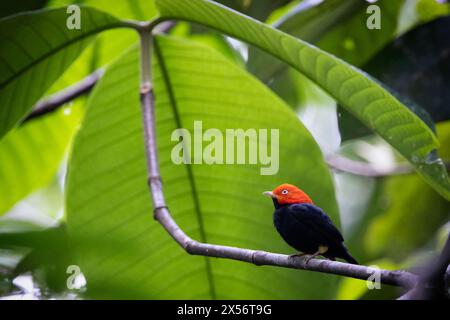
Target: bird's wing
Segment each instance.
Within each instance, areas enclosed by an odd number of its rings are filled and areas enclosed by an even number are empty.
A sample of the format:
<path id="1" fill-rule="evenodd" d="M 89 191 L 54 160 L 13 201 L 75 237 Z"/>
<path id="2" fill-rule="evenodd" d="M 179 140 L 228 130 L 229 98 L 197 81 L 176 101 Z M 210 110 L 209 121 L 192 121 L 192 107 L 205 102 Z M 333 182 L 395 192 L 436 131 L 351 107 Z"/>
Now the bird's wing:
<path id="1" fill-rule="evenodd" d="M 292 214 L 297 220 L 298 222 L 306 225 L 317 234 L 331 242 L 335 242 L 339 243 L 344 241 L 343 237 L 339 230 L 335 227 L 333 223 L 327 214 L 323 210 L 318 207 L 314 205 L 308 204 L 295 204 L 289 207 Z"/>

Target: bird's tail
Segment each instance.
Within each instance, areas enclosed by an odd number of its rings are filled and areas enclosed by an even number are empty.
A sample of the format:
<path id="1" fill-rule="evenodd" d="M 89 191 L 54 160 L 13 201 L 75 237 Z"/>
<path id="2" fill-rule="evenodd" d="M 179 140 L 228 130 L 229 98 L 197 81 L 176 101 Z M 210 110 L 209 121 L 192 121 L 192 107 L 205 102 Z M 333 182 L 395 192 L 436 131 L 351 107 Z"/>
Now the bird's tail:
<path id="1" fill-rule="evenodd" d="M 346 260 L 349 263 L 358 265 L 360 264 L 356 261 L 357 260 L 353 258 L 348 251 L 349 250 L 345 250 L 345 252 L 342 258 Z"/>

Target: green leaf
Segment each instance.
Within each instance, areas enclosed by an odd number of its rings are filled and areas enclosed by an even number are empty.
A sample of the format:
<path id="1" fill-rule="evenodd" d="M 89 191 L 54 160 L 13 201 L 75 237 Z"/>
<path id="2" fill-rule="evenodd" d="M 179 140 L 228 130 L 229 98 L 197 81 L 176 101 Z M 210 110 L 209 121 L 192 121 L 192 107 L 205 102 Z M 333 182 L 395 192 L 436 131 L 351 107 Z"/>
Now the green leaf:
<path id="1" fill-rule="evenodd" d="M 273 11 L 289 2 L 291 0 L 260 0 L 256 1 L 228 0 L 213 0 L 216 2 L 236 10 L 254 18 L 261 21 L 265 20 L 269 14 Z"/>
<path id="2" fill-rule="evenodd" d="M 427 244 L 440 226 L 450 219 L 449 203 L 415 175 L 392 177 L 385 180 L 383 184 L 384 192 L 378 201 L 385 204 L 383 210 L 373 220 L 365 234 L 364 245 L 365 250 L 374 257 L 389 257 L 393 259 L 404 259 L 411 255 L 414 251 Z"/>
<path id="3" fill-rule="evenodd" d="M 97 70 L 105 67 L 114 61 L 122 54 L 138 43 L 138 34 L 128 29 L 114 29 L 110 30 L 107 30 L 96 36 L 92 42 L 55 83 L 51 87 L 46 93 L 45 96 L 49 96 L 62 90 L 82 80 Z"/>
<path id="4" fill-rule="evenodd" d="M 403 32 L 409 29 L 412 25 L 420 23 L 425 23 L 437 18 L 444 16 L 450 15 L 450 4 L 447 2 L 431 0 L 414 0 L 406 2 L 401 16 L 400 32 Z"/>
<path id="5" fill-rule="evenodd" d="M 69 16 L 64 8 L 52 10 L 24 13 L 0 20 L 0 138 L 20 121 L 47 90 L 61 75 L 79 55 L 90 41 L 89 37 L 106 29 L 117 26 L 120 22 L 112 16 L 90 8 L 81 8 L 81 30 L 69 30 L 66 26 L 66 20 Z"/>
<path id="6" fill-rule="evenodd" d="M 450 84 L 450 56 L 446 53 L 450 48 L 450 43 L 444 40 L 450 38 L 450 17 L 444 17 L 419 26 L 398 38 L 382 50 L 365 65 L 362 69 L 378 79 L 391 90 L 395 90 L 398 97 L 431 128 L 434 128 L 434 123 L 450 119 L 450 109 L 447 102 L 450 98 L 450 93 L 446 89 Z M 340 124 L 340 131 L 344 140 L 352 139 L 369 135 L 370 131 L 349 113 L 341 109 Z"/>
<path id="7" fill-rule="evenodd" d="M 408 257 L 413 251 L 428 244 L 442 224 L 450 220 L 449 202 L 443 198 L 415 175 L 387 177 L 382 181 L 383 191 L 377 199 L 379 209 L 377 215 L 364 233 L 365 238 L 364 245 L 365 251 L 373 255 L 399 259 Z M 442 147 L 442 154 L 445 159 L 450 159 L 450 120 L 437 125 L 437 131 Z"/>
<path id="8" fill-rule="evenodd" d="M 448 103 L 450 99 L 450 93 L 447 89 L 450 85 L 450 43 L 450 21 L 450 17 L 437 19 L 416 28 L 407 33 L 385 48 L 363 68 L 368 72 L 403 96 L 412 100 L 429 112 L 435 122 L 444 121 L 450 119 L 450 107 Z M 383 64 L 383 68 L 378 67 Z"/>
<path id="9" fill-rule="evenodd" d="M 370 299 L 365 296 L 374 291 L 379 295 L 374 299 L 394 299 L 398 297 L 398 293 L 396 291 L 394 297 L 389 290 L 383 291 L 386 287 L 389 288 L 391 287 L 382 285 L 380 289 L 373 290 L 369 290 L 366 281 L 362 281 L 357 279 L 349 278 L 342 278 L 336 299 L 341 300 L 347 300 Z M 381 269 L 392 270 L 401 269 L 401 266 L 398 265 L 387 259 L 372 261 L 367 265 L 376 266 Z"/>
<path id="10" fill-rule="evenodd" d="M 273 204 L 260 193 L 283 182 L 295 183 L 306 190 L 318 205 L 324 208 L 338 225 L 339 221 L 331 176 L 317 145 L 291 109 L 261 83 L 216 51 L 196 42 L 166 37 L 157 37 L 153 78 L 156 101 L 158 151 L 166 199 L 174 218 L 189 235 L 201 241 L 287 253 L 293 253 L 275 231 L 272 221 Z M 261 268 L 247 263 L 187 255 L 153 218 L 150 197 L 146 181 L 146 170 L 140 107 L 137 93 L 139 89 L 138 54 L 133 51 L 113 65 L 106 73 L 92 95 L 84 123 L 75 141 L 69 167 L 66 204 L 69 230 L 77 246 L 82 270 L 86 277 L 90 296 L 140 298 L 326 298 L 333 296 L 336 278 L 332 276 L 270 267 Z M 280 170 L 277 175 L 261 176 L 259 165 L 175 165 L 171 159 L 171 150 L 178 142 L 171 141 L 171 132 L 181 127 L 191 130 L 195 120 L 203 120 L 203 130 L 216 127 L 224 134 L 224 129 L 275 128 L 280 130 Z"/>
<path id="11" fill-rule="evenodd" d="M 65 226 L 63 225 L 41 230 L 25 230 L 4 232 L 0 232 L 0 248 L 13 248 L 17 250 L 11 253 L 19 254 L 25 251 L 28 251 L 19 262 L 11 265 L 8 267 L 14 267 L 14 275 L 22 274 L 29 271 L 34 272 L 40 271 L 39 276 L 44 277 L 46 285 L 52 290 L 57 291 L 63 291 L 67 290 L 67 267 L 75 262 L 73 256 L 73 252 L 71 249 Z M 17 224 L 17 222 L 11 221 L 7 224 Z"/>
<path id="12" fill-rule="evenodd" d="M 395 38 L 398 21 L 398 16 L 404 1 L 402 0 L 393 1 L 387 0 L 379 0 L 376 4 L 381 10 L 380 21 L 381 29 L 375 29 L 371 30 L 366 27 L 366 22 L 369 16 L 366 9 L 371 3 L 364 3 L 359 10 L 343 23 L 335 26 L 331 32 L 327 32 L 317 43 L 318 47 L 327 52 L 333 54 L 351 64 L 359 67 L 366 63 L 370 58 L 384 47 L 388 43 Z"/>
<path id="13" fill-rule="evenodd" d="M 430 128 L 419 118 L 379 84 L 361 71 L 337 58 L 299 39 L 293 37 L 271 27 L 221 6 L 202 0 L 193 0 L 189 1 L 181 0 L 155 0 L 163 19 L 179 19 L 200 23 L 223 32 L 254 45 L 286 62 L 315 82 L 337 100 L 342 106 L 348 110 L 368 127 L 380 135 L 414 165 L 423 178 L 446 198 L 450 200 L 450 181 L 442 161 L 438 158 L 436 150 L 439 146 L 438 140 Z"/>
<path id="14" fill-rule="evenodd" d="M 0 16 L 1 18 L 15 14 L 25 11 L 36 10 L 41 8 L 46 5 L 47 0 L 22 0 L 20 1 L 4 1 L 0 2 Z"/>
<path id="15" fill-rule="evenodd" d="M 378 0 L 377 4 L 382 12 L 381 19 L 382 28 L 378 30 L 370 30 L 365 26 L 368 15 L 366 11 L 370 4 L 363 1 L 355 0 L 342 1 L 338 0 L 329 0 L 316 4 L 312 1 L 303 1 L 282 16 L 272 24 L 273 27 L 308 42 L 316 44 L 320 48 L 335 55 L 353 65 L 360 66 L 388 43 L 395 35 L 399 11 L 403 1 Z M 276 60 L 251 46 L 249 50 L 249 69 L 265 82 L 270 81 L 287 67 L 282 61 Z"/>
<path id="16" fill-rule="evenodd" d="M 125 0 L 115 1 L 113 5 L 110 0 L 80 0 L 76 1 L 70 0 L 51 0 L 49 7 L 65 7 L 69 5 L 74 4 L 74 2 L 82 3 L 84 6 L 88 6 L 108 13 L 114 16 L 122 19 L 145 20 L 150 20 L 155 14 L 156 10 L 155 6 L 154 1 L 150 0 Z"/>
<path id="17" fill-rule="evenodd" d="M 221 34 L 217 33 L 211 33 L 207 34 L 194 34 L 182 36 L 189 39 L 194 40 L 207 45 L 212 48 L 218 51 L 223 55 L 228 58 L 236 64 L 240 66 L 245 69 L 245 63 L 242 57 Z"/>
<path id="18" fill-rule="evenodd" d="M 33 120 L 9 132 L 0 142 L 0 215 L 6 212 L 17 202 L 32 192 L 50 183 L 56 174 L 73 133 L 81 118 L 82 111 L 78 105 L 71 108 L 64 108 L 44 117 Z"/>
<path id="19" fill-rule="evenodd" d="M 337 23 L 343 22 L 347 18 L 364 7 L 364 3 L 357 0 L 344 1 L 336 0 L 331 0 L 320 2 L 313 0 L 291 2 L 276 12 L 269 18 L 267 22 L 271 21 L 272 26 L 296 37 L 304 39 L 306 41 L 314 41 L 320 38 L 325 33 L 333 29 L 332 27 Z"/>
<path id="20" fill-rule="evenodd" d="M 354 14 L 361 13 L 364 6 L 364 2 L 357 0 L 349 0 L 345 1 L 337 0 L 327 0 L 318 4 L 313 1 L 303 1 L 299 3 L 271 24 L 275 28 L 292 35 L 305 41 L 315 43 L 327 33 L 336 34 L 334 31 L 337 25 L 340 29 L 342 25 L 346 25 L 346 20 Z M 287 65 L 265 53 L 253 47 L 250 46 L 248 64 L 250 70 L 266 83 L 275 77 L 288 67 Z M 341 34 L 337 34 L 340 40 L 342 38 Z M 286 7 L 292 7 L 291 3 Z"/>

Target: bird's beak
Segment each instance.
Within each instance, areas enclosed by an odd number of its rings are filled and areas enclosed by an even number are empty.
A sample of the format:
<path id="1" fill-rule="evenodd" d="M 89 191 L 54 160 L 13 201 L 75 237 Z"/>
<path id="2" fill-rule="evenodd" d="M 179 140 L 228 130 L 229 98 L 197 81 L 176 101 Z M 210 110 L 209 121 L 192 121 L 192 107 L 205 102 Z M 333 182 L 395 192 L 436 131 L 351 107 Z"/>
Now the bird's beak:
<path id="1" fill-rule="evenodd" d="M 262 193 L 264 194 L 263 195 L 273 198 L 275 198 L 276 200 L 276 196 L 273 192 L 269 191 L 266 191 Z"/>

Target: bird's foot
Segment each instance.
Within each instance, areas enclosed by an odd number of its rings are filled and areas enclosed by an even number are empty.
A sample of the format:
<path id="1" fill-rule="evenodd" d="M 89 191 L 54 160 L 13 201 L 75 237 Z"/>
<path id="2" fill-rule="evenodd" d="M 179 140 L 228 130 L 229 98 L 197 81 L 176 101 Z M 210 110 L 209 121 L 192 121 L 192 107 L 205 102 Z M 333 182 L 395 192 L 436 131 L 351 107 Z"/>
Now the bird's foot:
<path id="1" fill-rule="evenodd" d="M 309 265 L 308 264 L 312 258 L 314 258 L 317 256 L 314 254 L 312 255 L 310 255 L 307 259 L 306 257 L 305 264 L 305 265 Z"/>

